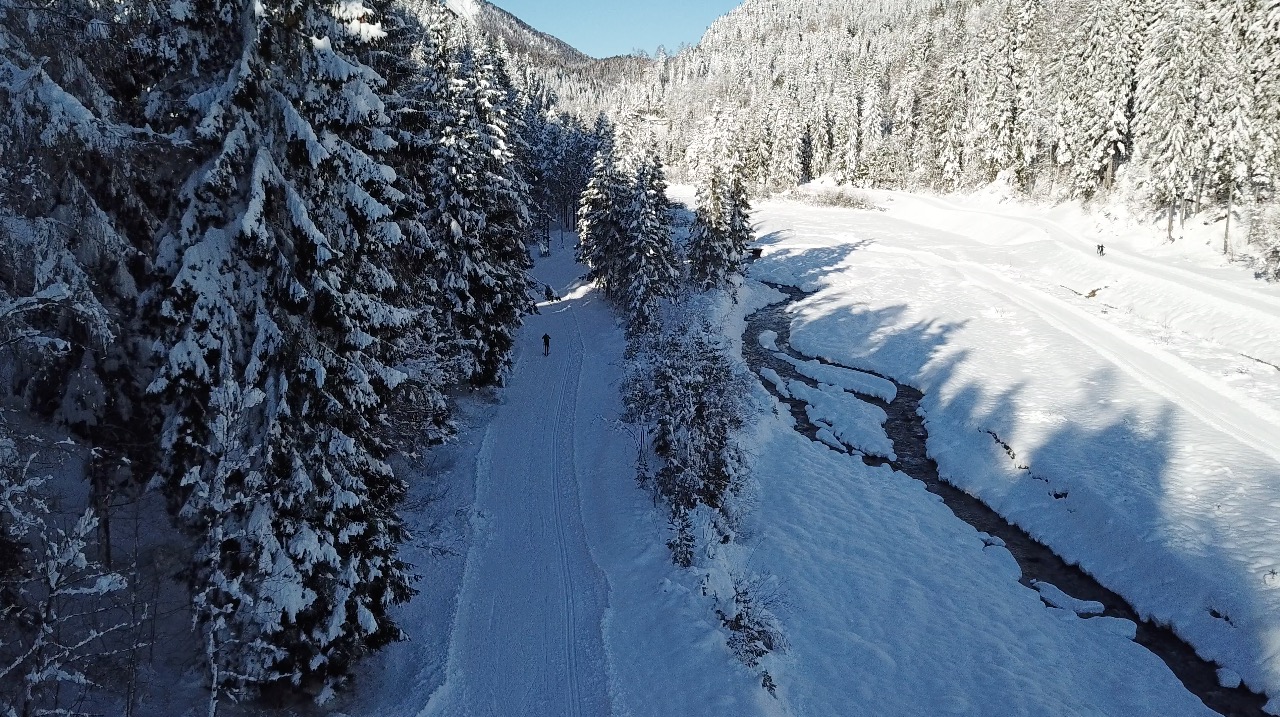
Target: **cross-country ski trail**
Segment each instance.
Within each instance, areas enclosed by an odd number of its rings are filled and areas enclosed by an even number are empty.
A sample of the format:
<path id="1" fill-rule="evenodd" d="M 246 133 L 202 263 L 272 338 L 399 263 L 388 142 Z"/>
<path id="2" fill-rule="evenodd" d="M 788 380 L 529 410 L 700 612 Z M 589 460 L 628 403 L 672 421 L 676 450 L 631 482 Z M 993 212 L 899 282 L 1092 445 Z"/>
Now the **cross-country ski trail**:
<path id="1" fill-rule="evenodd" d="M 604 576 L 588 551 L 579 498 L 579 474 L 574 460 L 577 393 L 583 362 L 583 344 L 572 299 L 545 304 L 540 315 L 530 316 L 518 336 L 513 367 L 497 413 L 486 431 L 476 463 L 476 501 L 473 513 L 474 542 L 469 553 L 452 634 L 446 681 L 424 710 L 423 715 L 595 717 L 611 713 L 601 621 L 609 598 Z M 541 336 L 551 335 L 550 355 L 544 357 Z"/>

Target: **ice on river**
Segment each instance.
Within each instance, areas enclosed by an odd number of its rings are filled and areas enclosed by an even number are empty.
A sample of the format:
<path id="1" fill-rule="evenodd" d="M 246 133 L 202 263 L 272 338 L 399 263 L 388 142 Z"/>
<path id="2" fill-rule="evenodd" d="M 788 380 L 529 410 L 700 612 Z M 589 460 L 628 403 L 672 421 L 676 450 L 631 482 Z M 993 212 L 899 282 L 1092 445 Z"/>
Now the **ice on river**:
<path id="1" fill-rule="evenodd" d="M 801 381 L 792 380 L 787 383 L 789 394 L 806 403 L 806 412 L 810 420 L 821 427 L 825 426 L 842 443 L 864 453 L 896 460 L 892 444 L 883 427 L 887 417 L 881 408 L 861 400 L 837 386 L 822 383 L 817 390 Z"/>

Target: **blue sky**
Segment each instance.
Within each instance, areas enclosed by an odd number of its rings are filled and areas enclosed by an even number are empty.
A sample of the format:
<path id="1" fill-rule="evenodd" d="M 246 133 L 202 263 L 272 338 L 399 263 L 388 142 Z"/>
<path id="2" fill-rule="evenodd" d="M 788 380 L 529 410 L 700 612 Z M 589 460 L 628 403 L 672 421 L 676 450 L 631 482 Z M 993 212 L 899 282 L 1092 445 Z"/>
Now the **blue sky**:
<path id="1" fill-rule="evenodd" d="M 625 54 L 639 48 L 652 54 L 659 44 L 664 45 L 672 52 L 682 43 L 696 43 L 711 22 L 739 4 L 742 0 L 489 0 L 494 4 L 513 14 L 536 29 L 556 36 L 589 55 L 597 57 Z"/>

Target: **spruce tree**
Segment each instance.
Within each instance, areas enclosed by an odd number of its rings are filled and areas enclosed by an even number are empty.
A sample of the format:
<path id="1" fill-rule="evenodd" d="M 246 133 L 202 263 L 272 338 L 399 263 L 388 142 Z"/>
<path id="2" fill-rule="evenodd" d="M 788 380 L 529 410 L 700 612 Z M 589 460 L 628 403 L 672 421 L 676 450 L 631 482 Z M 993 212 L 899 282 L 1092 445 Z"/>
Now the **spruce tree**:
<path id="1" fill-rule="evenodd" d="M 670 205 L 666 195 L 665 176 L 655 148 L 651 147 L 639 158 L 633 186 L 632 204 L 627 214 L 632 223 L 624 229 L 624 241 L 617 273 L 611 281 L 618 287 L 619 299 L 632 330 L 643 331 L 653 326 L 658 317 L 658 306 L 661 299 L 673 297 L 683 276 L 671 234 Z"/>
<path id="2" fill-rule="evenodd" d="M 481 183 L 476 205 L 485 217 L 482 242 L 492 269 L 487 280 L 473 287 L 473 295 L 480 299 L 480 312 L 473 326 L 483 351 L 477 355 L 478 372 L 471 377 L 474 384 L 496 383 L 510 363 L 510 353 L 523 317 L 534 309 L 535 283 L 526 271 L 533 266 L 527 244 L 531 232 L 530 190 L 518 152 L 528 150 L 513 106 L 517 98 L 499 53 L 485 51 L 477 56 L 474 94 L 476 126 L 473 140 Z"/>
<path id="3" fill-rule="evenodd" d="M 689 279 L 698 290 L 709 290 L 721 286 L 727 279 L 729 259 L 726 253 L 728 232 L 725 224 L 726 212 L 722 202 L 725 194 L 723 186 L 724 182 L 720 168 L 716 165 L 708 170 L 697 188 L 697 202 L 688 242 Z"/>
<path id="4" fill-rule="evenodd" d="M 409 376 L 403 388 L 401 408 L 414 423 L 408 429 L 418 433 L 419 439 L 434 443 L 453 432 L 444 390 L 459 377 L 450 368 L 449 352 L 453 342 L 447 330 L 448 316 L 438 273 L 448 241 L 448 228 L 438 225 L 439 172 L 448 170 L 437 158 L 446 151 L 440 139 L 450 110 L 448 82 L 449 55 L 447 28 L 449 21 L 442 7 L 433 3 L 415 6 L 413 15 L 395 6 L 382 24 L 389 34 L 372 67 L 386 80 L 386 109 L 390 122 L 388 132 L 395 144 L 383 158 L 396 174 L 396 187 L 400 194 L 395 215 L 403 235 L 391 267 L 396 279 L 395 303 L 411 311 L 413 317 L 396 343 L 399 367 Z"/>
<path id="5" fill-rule="evenodd" d="M 510 128 L 505 95 L 494 83 L 493 59 L 479 58 L 460 37 L 451 38 L 451 59 L 449 65 L 449 108 L 440 131 L 440 146 L 433 159 L 437 178 L 435 224 L 443 233 L 444 247 L 439 280 L 448 314 L 446 320 L 454 342 L 453 355 L 460 378 L 477 386 L 497 382 L 509 361 L 509 352 L 522 317 L 532 308 L 532 282 L 526 270 L 532 264 L 525 243 L 529 226 L 527 199 L 528 188 L 513 164 L 506 136 Z"/>
<path id="6" fill-rule="evenodd" d="M 743 264 L 746 259 L 747 245 L 752 241 L 754 234 L 750 217 L 751 208 L 747 179 L 740 149 L 733 145 L 728 151 L 725 169 L 725 198 L 723 202 L 728 245 L 726 271 L 729 276 L 741 274 Z"/>
<path id="7" fill-rule="evenodd" d="M 1203 47 L 1197 40 L 1198 27 L 1203 18 L 1196 13 L 1198 3 L 1188 0 L 1172 0 L 1160 9 L 1153 23 L 1149 48 L 1139 67 L 1138 103 L 1140 115 L 1138 130 L 1140 146 L 1149 166 L 1148 192 L 1156 203 L 1169 208 L 1168 232 L 1171 239 L 1174 211 L 1194 191 L 1196 169 L 1203 157 L 1203 138 L 1197 135 L 1197 128 L 1204 126 L 1204 109 L 1200 89 L 1207 70 Z"/>
<path id="8" fill-rule="evenodd" d="M 1132 15 L 1121 0 L 1091 0 L 1084 8 L 1084 21 L 1072 37 L 1068 50 L 1058 65 L 1058 100 L 1064 120 L 1064 143 L 1070 154 L 1062 155 L 1072 168 L 1073 193 L 1087 197 L 1104 188 L 1109 188 L 1120 163 L 1128 160 L 1132 152 L 1132 129 L 1138 55 L 1137 28 L 1132 26 Z"/>
<path id="9" fill-rule="evenodd" d="M 631 222 L 628 215 L 630 207 L 630 183 L 626 181 L 616 165 L 612 143 L 608 142 L 596 152 L 592 173 L 580 201 L 578 231 L 579 231 L 578 260 L 588 268 L 588 275 L 607 297 L 616 298 L 620 293 L 621 259 Z"/>
<path id="10" fill-rule="evenodd" d="M 403 636 L 387 609 L 411 595 L 407 566 L 395 556 L 407 533 L 394 510 L 406 491 L 386 462 L 388 450 L 379 437 L 384 401 L 403 376 L 386 365 L 387 336 L 402 329 L 408 317 L 384 300 L 395 288 L 387 267 L 401 235 L 393 219 L 394 173 L 378 157 L 391 144 L 377 75 L 350 54 L 383 35 L 365 8 L 335 8 L 312 2 L 268 3 L 253 7 L 215 1 L 178 19 L 190 33 L 210 34 L 229 62 L 217 68 L 199 68 L 212 82 L 190 97 L 192 133 L 204 157 L 180 191 L 177 216 L 159 241 L 158 264 L 172 281 L 158 301 L 166 358 L 150 390 L 166 411 L 161 443 L 166 457 L 161 477 L 198 542 L 192 572 L 196 618 L 203 635 L 213 688 L 243 695 L 271 687 L 302 688 L 323 701 L 358 657 Z"/>

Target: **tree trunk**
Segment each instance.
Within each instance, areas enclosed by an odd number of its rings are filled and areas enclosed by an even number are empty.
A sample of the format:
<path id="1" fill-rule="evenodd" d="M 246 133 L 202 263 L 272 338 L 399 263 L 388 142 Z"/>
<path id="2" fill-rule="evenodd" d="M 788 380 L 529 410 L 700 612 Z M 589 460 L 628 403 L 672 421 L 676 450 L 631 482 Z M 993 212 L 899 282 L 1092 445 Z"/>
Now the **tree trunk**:
<path id="1" fill-rule="evenodd" d="M 1167 238 L 1168 241 L 1172 242 L 1173 240 L 1172 232 L 1174 220 L 1175 207 L 1172 201 L 1168 206 Z"/>
<path id="2" fill-rule="evenodd" d="M 1226 217 L 1224 232 L 1224 254 L 1230 256 L 1230 251 L 1229 236 L 1233 206 L 1234 193 L 1230 187 L 1228 189 L 1228 197 Z"/>

